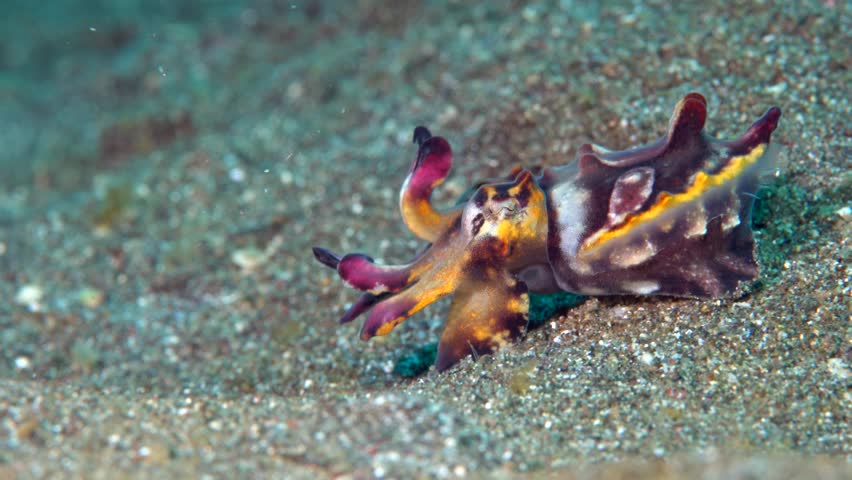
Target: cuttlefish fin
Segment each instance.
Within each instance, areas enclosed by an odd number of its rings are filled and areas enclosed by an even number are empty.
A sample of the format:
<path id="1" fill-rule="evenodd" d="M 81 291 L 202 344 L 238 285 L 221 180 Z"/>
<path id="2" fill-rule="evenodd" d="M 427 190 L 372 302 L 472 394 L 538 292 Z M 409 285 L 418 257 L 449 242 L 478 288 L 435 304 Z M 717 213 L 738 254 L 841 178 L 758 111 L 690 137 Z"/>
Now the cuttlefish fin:
<path id="1" fill-rule="evenodd" d="M 705 141 L 702 132 L 707 116 L 707 101 L 703 96 L 697 93 L 689 93 L 678 102 L 671 117 L 667 131 L 663 140 L 666 151 L 694 149 L 694 143 Z"/>
<path id="2" fill-rule="evenodd" d="M 433 137 L 427 128 L 420 126 L 414 130 L 413 141 L 419 146 L 417 156 L 400 191 L 400 210 L 404 221 L 410 230 L 418 237 L 432 243 L 460 216 L 460 209 L 456 208 L 445 213 L 439 212 L 431 202 L 432 191 L 446 179 L 452 164 L 452 150 L 447 140 L 441 137 Z"/>
<path id="3" fill-rule="evenodd" d="M 462 284 L 457 288 L 447 320 L 439 342 L 436 364 L 437 371 L 443 371 L 454 365 L 468 355 L 481 355 L 491 353 L 516 340 L 526 332 L 528 321 L 529 301 L 528 290 L 525 283 L 516 279 L 504 270 L 490 269 L 485 275 L 469 272 Z"/>

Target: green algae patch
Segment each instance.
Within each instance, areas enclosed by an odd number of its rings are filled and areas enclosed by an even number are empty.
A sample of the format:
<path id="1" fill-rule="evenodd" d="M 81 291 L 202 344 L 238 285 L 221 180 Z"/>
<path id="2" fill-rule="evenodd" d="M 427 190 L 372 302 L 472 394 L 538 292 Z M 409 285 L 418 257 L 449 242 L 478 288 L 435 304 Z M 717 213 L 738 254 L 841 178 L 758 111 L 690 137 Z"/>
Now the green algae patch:
<path id="1" fill-rule="evenodd" d="M 537 328 L 549 319 L 560 313 L 579 305 L 584 301 L 586 297 L 566 292 L 543 294 L 530 294 L 529 329 Z M 394 374 L 407 378 L 419 376 L 428 371 L 429 367 L 434 363 L 437 355 L 437 343 L 431 343 L 420 347 L 415 350 L 405 354 L 398 359 L 393 370 Z"/>
<path id="2" fill-rule="evenodd" d="M 431 343 L 420 347 L 413 351 L 402 356 L 396 363 L 393 370 L 394 374 L 404 377 L 415 377 L 425 373 L 434 362 L 437 356 L 437 343 Z"/>
<path id="3" fill-rule="evenodd" d="M 585 300 L 584 296 L 579 295 L 567 292 L 555 292 L 557 293 L 537 294 L 530 294 L 529 324 L 527 328 L 531 329 L 536 328 L 554 316 L 582 304 Z"/>
<path id="4" fill-rule="evenodd" d="M 785 263 L 796 253 L 811 247 L 815 239 L 823 237 L 835 225 L 832 220 L 839 209 L 852 201 L 852 176 L 847 175 L 842 183 L 833 190 L 814 192 L 784 176 L 779 177 L 776 182 L 760 190 L 753 209 L 752 222 L 754 229 L 762 232 L 764 236 L 757 249 L 757 256 L 763 269 L 762 277 L 756 284 L 756 288 L 773 284 L 777 281 Z"/>

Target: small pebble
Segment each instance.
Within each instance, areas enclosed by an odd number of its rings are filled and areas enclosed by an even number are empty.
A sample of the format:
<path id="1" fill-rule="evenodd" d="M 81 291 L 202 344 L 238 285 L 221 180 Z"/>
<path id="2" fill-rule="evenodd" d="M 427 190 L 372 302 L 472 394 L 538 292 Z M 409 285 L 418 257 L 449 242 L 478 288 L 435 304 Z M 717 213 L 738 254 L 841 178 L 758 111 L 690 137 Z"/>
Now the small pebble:
<path id="1" fill-rule="evenodd" d="M 288 97 L 292 100 L 298 100 L 304 95 L 305 91 L 304 87 L 302 83 L 298 81 L 295 81 L 288 85 L 286 92 Z"/>
<path id="2" fill-rule="evenodd" d="M 85 287 L 78 292 L 78 300 L 85 306 L 89 308 L 95 308 L 101 305 L 106 297 L 103 291 L 90 287 Z"/>
<path id="3" fill-rule="evenodd" d="M 26 369 L 30 367 L 31 365 L 31 361 L 29 357 L 24 356 L 20 356 L 15 359 L 15 367 L 20 370 Z"/>
<path id="4" fill-rule="evenodd" d="M 830 374 L 840 380 L 844 381 L 852 377 L 852 373 L 843 359 L 839 358 L 830 358 L 827 363 L 827 368 Z"/>
<path id="5" fill-rule="evenodd" d="M 244 270 L 254 270 L 267 261 L 267 256 L 262 252 L 255 248 L 247 248 L 236 250 L 231 254 L 231 261 Z"/>
<path id="6" fill-rule="evenodd" d="M 15 302 L 21 305 L 27 306 L 31 309 L 35 310 L 39 308 L 39 304 L 43 297 L 43 290 L 39 285 L 29 284 L 21 287 L 18 291 L 15 297 Z"/>

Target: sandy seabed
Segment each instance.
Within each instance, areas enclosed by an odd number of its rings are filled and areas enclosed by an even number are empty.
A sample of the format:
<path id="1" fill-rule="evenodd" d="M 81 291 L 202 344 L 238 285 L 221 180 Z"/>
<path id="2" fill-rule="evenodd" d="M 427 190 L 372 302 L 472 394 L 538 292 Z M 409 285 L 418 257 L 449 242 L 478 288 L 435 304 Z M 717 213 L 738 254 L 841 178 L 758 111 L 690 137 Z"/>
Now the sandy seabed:
<path id="1" fill-rule="evenodd" d="M 4 13 L 0 61 L 0 305 L 0 478 L 318 478 L 534 477 L 539 478 L 851 478 L 852 343 L 850 262 L 852 229 L 849 8 L 844 2 L 609 2 L 592 8 L 583 2 L 251 1 L 210 6 L 210 2 L 92 2 L 68 0 L 37 11 L 16 1 Z M 503 174 L 516 164 L 558 165 L 569 162 L 582 142 L 622 148 L 658 139 L 678 98 L 693 90 L 709 99 L 708 132 L 719 137 L 735 136 L 773 104 L 785 112 L 772 140 L 783 146 L 779 176 L 767 182 L 755 220 L 762 277 L 735 297 L 710 301 L 629 297 L 590 298 L 532 331 L 517 345 L 439 375 L 434 369 L 412 379 L 394 373 L 400 359 L 435 341 L 448 308 L 443 302 L 408 320 L 388 336 L 361 343 L 357 325 L 337 326 L 337 319 L 357 295 L 311 258 L 311 245 L 368 253 L 385 262 L 404 262 L 422 247 L 398 218 L 397 191 L 414 157 L 410 131 L 421 123 L 451 141 L 456 153 L 452 178 L 437 193 L 436 203 L 447 206 L 476 179 Z"/>

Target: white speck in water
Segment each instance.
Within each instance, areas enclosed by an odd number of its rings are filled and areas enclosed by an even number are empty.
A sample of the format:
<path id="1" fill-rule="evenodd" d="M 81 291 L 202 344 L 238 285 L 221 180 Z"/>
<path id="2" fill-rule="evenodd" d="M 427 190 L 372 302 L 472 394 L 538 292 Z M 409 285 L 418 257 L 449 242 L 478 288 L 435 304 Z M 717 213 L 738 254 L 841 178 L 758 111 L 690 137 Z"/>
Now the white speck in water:
<path id="1" fill-rule="evenodd" d="M 15 359 L 15 367 L 20 370 L 27 369 L 31 366 L 31 361 L 29 357 L 24 356 L 20 356 Z"/>
<path id="2" fill-rule="evenodd" d="M 240 182 L 244 181 L 246 176 L 245 172 L 242 168 L 236 167 L 229 170 L 229 177 L 232 181 L 236 182 Z"/>
<path id="3" fill-rule="evenodd" d="M 286 91 L 287 97 L 292 100 L 296 100 L 301 98 L 305 94 L 305 89 L 302 83 L 298 81 L 295 81 L 288 85 Z"/>
<path id="4" fill-rule="evenodd" d="M 239 334 L 240 334 L 244 333 L 247 329 L 248 327 L 248 323 L 244 321 L 237 321 L 234 325 L 235 332 Z"/>
<path id="5" fill-rule="evenodd" d="M 158 71 L 161 75 L 161 76 L 165 77 L 167 75 L 165 70 L 163 66 L 161 65 L 159 66 L 158 67 Z"/>
<path id="6" fill-rule="evenodd" d="M 89 29 L 91 32 L 95 32 L 97 31 L 95 27 L 91 26 L 93 27 L 89 27 Z"/>

